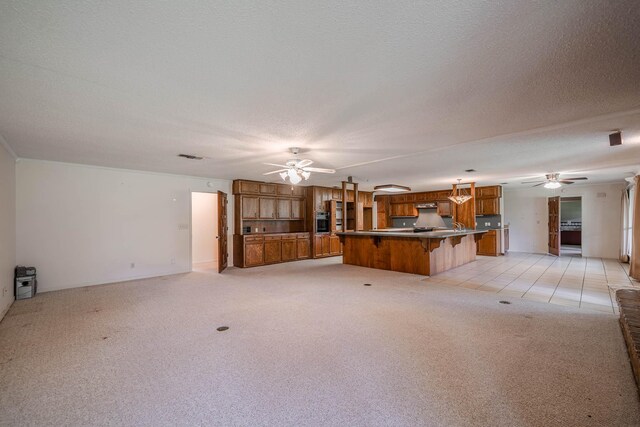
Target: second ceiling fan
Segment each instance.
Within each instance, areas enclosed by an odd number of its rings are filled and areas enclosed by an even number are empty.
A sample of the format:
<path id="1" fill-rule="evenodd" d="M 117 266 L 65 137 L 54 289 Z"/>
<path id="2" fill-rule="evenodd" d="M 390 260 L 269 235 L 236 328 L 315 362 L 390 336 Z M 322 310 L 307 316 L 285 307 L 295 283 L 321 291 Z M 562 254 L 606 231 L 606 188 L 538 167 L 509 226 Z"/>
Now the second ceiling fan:
<path id="1" fill-rule="evenodd" d="M 546 188 L 552 189 L 558 188 L 563 184 L 572 184 L 578 180 L 587 180 L 587 177 L 563 178 L 561 179 L 559 173 L 545 174 L 545 180 L 531 181 L 522 182 L 522 184 L 536 184 L 531 187 L 536 187 L 542 185 Z"/>

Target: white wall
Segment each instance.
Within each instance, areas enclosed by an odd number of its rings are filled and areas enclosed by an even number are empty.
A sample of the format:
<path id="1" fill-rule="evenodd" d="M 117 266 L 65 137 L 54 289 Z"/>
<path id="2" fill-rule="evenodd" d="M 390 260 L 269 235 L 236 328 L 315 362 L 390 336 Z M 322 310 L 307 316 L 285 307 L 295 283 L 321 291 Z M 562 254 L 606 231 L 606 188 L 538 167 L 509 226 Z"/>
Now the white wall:
<path id="1" fill-rule="evenodd" d="M 521 252 L 547 253 L 548 245 L 548 213 L 547 198 L 554 196 L 568 197 L 575 196 L 582 196 L 582 255 L 589 257 L 618 258 L 621 232 L 621 193 L 626 184 L 617 184 L 589 185 L 576 185 L 564 186 L 557 190 L 551 190 L 541 187 L 513 190 L 503 190 L 504 204 L 504 224 L 510 224 L 510 251 Z"/>
<path id="2" fill-rule="evenodd" d="M 192 195 L 192 263 L 207 263 L 217 261 L 217 249 L 218 241 L 216 238 L 218 231 L 218 214 L 217 216 L 218 205 L 217 194 L 207 193 L 200 193 L 194 192 Z"/>
<path id="3" fill-rule="evenodd" d="M 38 268 L 39 291 L 45 291 L 191 271 L 190 253 L 191 191 L 211 192 L 219 190 L 231 195 L 231 181 L 219 180 L 32 160 L 20 160 L 17 165 L 17 263 L 32 265 Z M 233 224 L 233 199 L 229 197 L 229 224 Z M 229 235 L 229 246 L 233 242 Z"/>
<path id="4" fill-rule="evenodd" d="M 15 221 L 16 207 L 15 191 L 16 167 L 15 157 L 5 148 L 3 144 L 0 144 L 0 321 L 14 301 L 14 269 L 16 265 L 16 250 L 15 246 L 16 238 L 16 225 Z"/>

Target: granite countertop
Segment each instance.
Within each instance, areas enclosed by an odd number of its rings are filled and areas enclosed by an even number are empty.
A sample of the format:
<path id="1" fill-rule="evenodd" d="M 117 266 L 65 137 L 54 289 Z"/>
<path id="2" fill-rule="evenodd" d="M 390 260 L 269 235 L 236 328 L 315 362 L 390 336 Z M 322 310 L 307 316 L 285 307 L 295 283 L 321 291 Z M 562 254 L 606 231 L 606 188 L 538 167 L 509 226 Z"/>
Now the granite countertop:
<path id="1" fill-rule="evenodd" d="M 370 231 L 360 231 L 340 232 L 336 233 L 337 235 L 352 236 L 367 236 L 390 237 L 419 238 L 423 239 L 428 238 L 444 238 L 456 236 L 462 236 L 466 235 L 486 233 L 489 230 L 467 230 L 461 231 L 443 230 L 427 232 L 399 231 L 380 231 L 372 230 Z"/>

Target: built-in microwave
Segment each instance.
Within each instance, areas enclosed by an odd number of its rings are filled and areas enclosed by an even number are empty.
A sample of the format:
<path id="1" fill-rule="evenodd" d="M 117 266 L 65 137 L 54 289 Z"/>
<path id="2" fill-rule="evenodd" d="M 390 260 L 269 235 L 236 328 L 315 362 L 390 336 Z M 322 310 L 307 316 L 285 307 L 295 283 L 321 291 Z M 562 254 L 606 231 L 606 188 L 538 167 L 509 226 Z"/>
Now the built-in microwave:
<path id="1" fill-rule="evenodd" d="M 317 212 L 316 215 L 316 232 L 318 233 L 329 232 L 330 230 L 330 217 L 329 213 L 323 212 Z"/>

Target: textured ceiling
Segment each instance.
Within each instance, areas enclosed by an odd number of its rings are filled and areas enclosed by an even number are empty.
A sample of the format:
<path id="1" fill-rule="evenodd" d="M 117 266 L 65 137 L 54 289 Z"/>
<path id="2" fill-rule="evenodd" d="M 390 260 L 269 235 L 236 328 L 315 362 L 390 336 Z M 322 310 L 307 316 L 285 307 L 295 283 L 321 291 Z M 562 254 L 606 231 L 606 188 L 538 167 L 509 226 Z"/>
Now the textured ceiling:
<path id="1" fill-rule="evenodd" d="M 332 185 L 350 175 L 366 187 L 391 182 L 423 189 L 440 187 L 460 177 L 486 184 L 519 181 L 526 177 L 559 171 L 585 173 L 592 182 L 619 179 L 640 168 L 640 4 L 636 1 L 516 1 L 344 2 L 84 1 L 0 0 L 0 134 L 20 157 L 222 178 L 259 178 L 271 168 L 261 163 L 288 160 L 287 147 L 302 146 L 302 157 L 317 161 L 314 166 L 338 168 L 336 176 L 313 175 L 309 183 Z M 625 131 L 625 145 L 609 148 L 606 134 L 618 127 Z M 180 152 L 210 157 L 198 163 L 175 157 Z M 467 168 L 477 169 L 478 173 L 464 174 Z"/>

